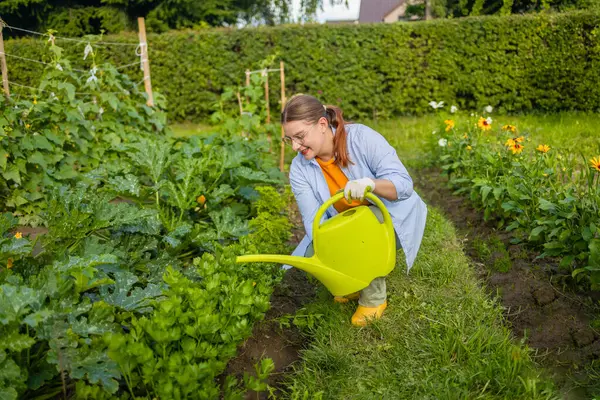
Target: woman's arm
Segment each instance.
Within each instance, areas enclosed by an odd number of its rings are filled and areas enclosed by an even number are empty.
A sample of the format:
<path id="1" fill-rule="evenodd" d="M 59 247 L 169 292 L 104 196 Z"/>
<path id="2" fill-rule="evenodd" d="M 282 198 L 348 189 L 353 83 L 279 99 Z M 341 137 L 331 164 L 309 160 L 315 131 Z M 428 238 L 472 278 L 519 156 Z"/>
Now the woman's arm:
<path id="1" fill-rule="evenodd" d="M 305 229 L 305 232 L 312 241 L 312 232 L 313 222 L 320 205 L 320 204 L 314 193 L 313 189 L 295 162 L 292 162 L 289 175 L 291 187 L 300 211 Z"/>
<path id="2" fill-rule="evenodd" d="M 413 192 L 413 183 L 411 178 L 406 169 L 399 159 L 395 150 L 381 134 L 366 126 L 362 126 L 363 131 L 360 144 L 365 160 L 374 176 L 376 185 L 374 193 L 390 201 L 395 201 L 404 200 L 410 197 Z"/>
<path id="3" fill-rule="evenodd" d="M 394 201 L 398 200 L 398 194 L 395 185 L 390 180 L 384 179 L 374 179 L 375 187 L 373 191 L 374 194 L 385 199 L 389 201 Z"/>

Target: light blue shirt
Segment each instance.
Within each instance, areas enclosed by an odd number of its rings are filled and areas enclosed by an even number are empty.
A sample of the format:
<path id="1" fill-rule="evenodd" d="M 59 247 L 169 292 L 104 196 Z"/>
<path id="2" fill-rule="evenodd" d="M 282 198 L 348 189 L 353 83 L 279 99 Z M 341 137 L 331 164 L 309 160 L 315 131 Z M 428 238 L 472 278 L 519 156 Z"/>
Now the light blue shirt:
<path id="1" fill-rule="evenodd" d="M 381 134 L 362 124 L 346 124 L 348 153 L 351 161 L 347 168 L 340 167 L 349 180 L 364 178 L 379 179 L 387 179 L 393 183 L 397 192 L 397 200 L 391 201 L 380 198 L 387 208 L 391 216 L 395 230 L 405 254 L 408 273 L 414 262 L 422 240 L 427 216 L 427 206 L 413 189 L 413 182 L 406 169 L 399 159 L 395 150 Z M 312 241 L 312 224 L 318 209 L 331 195 L 321 168 L 315 159 L 307 160 L 299 152 L 292 162 L 289 176 L 292 189 L 301 213 L 306 235 L 291 255 L 304 256 L 307 248 Z M 330 218 L 338 213 L 332 205 L 323 216 L 323 220 Z M 292 267 L 285 265 L 286 270 Z"/>

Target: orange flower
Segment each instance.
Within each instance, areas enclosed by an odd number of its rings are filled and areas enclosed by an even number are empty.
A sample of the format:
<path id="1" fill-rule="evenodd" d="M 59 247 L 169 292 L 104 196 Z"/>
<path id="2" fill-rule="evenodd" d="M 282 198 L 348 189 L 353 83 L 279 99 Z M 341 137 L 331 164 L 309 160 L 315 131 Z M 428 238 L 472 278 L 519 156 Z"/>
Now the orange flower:
<path id="1" fill-rule="evenodd" d="M 199 195 L 201 196 L 198 196 L 196 200 L 200 205 L 204 205 L 206 203 L 206 199 L 204 195 Z"/>
<path id="2" fill-rule="evenodd" d="M 22 237 L 22 233 L 20 232 L 15 232 L 17 233 L 13 236 L 17 239 L 21 239 Z"/>
<path id="3" fill-rule="evenodd" d="M 600 156 L 599 156 L 591 159 L 590 161 L 592 168 L 600 172 Z"/>
<path id="4" fill-rule="evenodd" d="M 516 127 L 512 125 L 504 125 L 502 128 L 502 130 L 507 131 L 511 131 L 509 132 L 515 133 L 516 131 Z"/>
<path id="5" fill-rule="evenodd" d="M 524 137 L 523 136 L 519 136 L 521 137 L 510 138 L 506 141 L 505 146 L 512 146 L 517 143 L 520 143 L 524 141 Z"/>
<path id="6" fill-rule="evenodd" d="M 13 266 L 13 260 L 12 258 L 8 258 L 7 263 L 7 269 L 11 269 Z"/>
<path id="7" fill-rule="evenodd" d="M 511 150 L 513 154 L 520 154 L 523 150 L 524 146 L 518 143 L 513 143 L 515 144 L 511 146 L 510 145 L 509 150 Z"/>
<path id="8" fill-rule="evenodd" d="M 485 130 L 490 130 L 491 128 L 491 118 L 486 118 L 480 117 L 477 124 L 480 129 Z"/>
<path id="9" fill-rule="evenodd" d="M 446 125 L 445 131 L 447 132 L 454 128 L 455 124 L 455 122 L 453 120 L 449 119 L 447 120 L 444 121 L 444 122 Z"/>
<path id="10" fill-rule="evenodd" d="M 547 145 L 543 145 L 541 144 L 535 149 L 538 151 L 542 153 L 547 153 L 550 149 L 551 148 Z"/>

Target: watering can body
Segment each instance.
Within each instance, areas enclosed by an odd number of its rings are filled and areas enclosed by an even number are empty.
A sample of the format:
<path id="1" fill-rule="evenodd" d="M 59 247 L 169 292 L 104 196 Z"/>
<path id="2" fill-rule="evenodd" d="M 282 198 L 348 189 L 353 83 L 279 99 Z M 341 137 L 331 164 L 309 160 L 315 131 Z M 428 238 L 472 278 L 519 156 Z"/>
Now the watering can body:
<path id="1" fill-rule="evenodd" d="M 393 270 L 396 260 L 396 239 L 391 217 L 385 206 L 377 196 L 369 192 L 365 196 L 381 209 L 383 216 L 382 224 L 368 206 L 358 206 L 338 214 L 320 224 L 321 218 L 329 206 L 343 198 L 343 191 L 331 197 L 319 208 L 313 223 L 313 241 L 314 255 L 310 257 L 302 257 L 283 255 L 248 255 L 236 257 L 237 263 L 258 262 L 272 262 L 292 265 L 309 273 L 324 284 L 334 296 L 344 296 L 361 290 L 368 286 L 375 278 L 387 275 Z"/>

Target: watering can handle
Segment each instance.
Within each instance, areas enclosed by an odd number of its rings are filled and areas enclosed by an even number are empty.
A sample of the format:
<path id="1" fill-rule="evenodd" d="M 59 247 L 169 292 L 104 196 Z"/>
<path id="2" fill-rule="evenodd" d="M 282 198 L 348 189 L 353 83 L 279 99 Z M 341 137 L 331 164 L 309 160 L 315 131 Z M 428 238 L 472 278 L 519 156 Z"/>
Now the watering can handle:
<path id="1" fill-rule="evenodd" d="M 344 198 L 344 192 L 340 191 L 332 196 L 326 201 L 323 204 L 318 210 L 315 216 L 313 223 L 313 233 L 317 231 L 320 225 L 320 221 L 323 215 L 329 207 L 338 201 Z M 377 207 L 381 210 L 383 217 L 384 221 L 382 222 L 385 224 L 393 225 L 392 222 L 391 217 L 387 209 L 381 200 L 377 196 L 370 192 L 367 192 L 365 198 L 370 200 L 374 202 Z"/>

